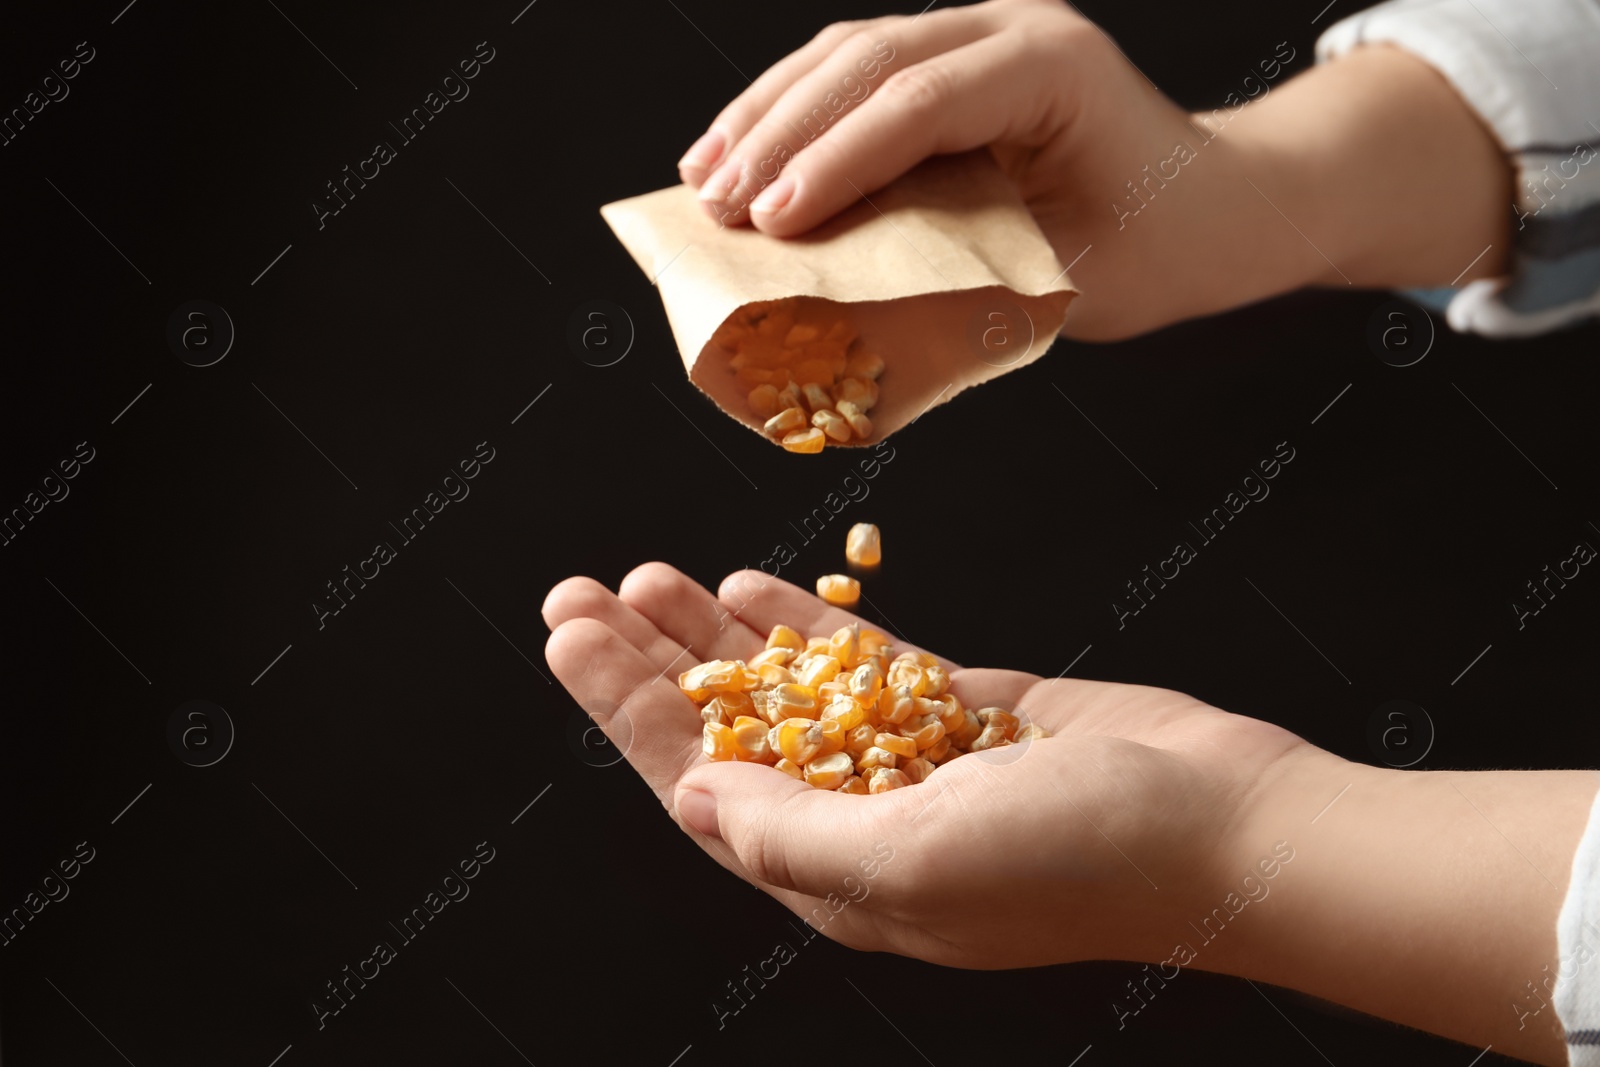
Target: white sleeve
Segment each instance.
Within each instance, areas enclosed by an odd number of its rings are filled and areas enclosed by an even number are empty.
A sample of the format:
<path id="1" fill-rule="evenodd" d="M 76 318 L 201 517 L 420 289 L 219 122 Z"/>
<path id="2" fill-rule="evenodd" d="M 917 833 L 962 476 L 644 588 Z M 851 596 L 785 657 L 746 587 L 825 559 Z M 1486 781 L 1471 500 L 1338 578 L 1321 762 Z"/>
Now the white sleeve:
<path id="1" fill-rule="evenodd" d="M 1570 881 L 1557 924 L 1559 962 L 1551 1000 L 1565 1030 L 1570 1067 L 1600 1067 L 1600 962 L 1595 958 L 1600 949 L 1600 793 L 1597 794 L 1575 856 Z M 1526 1007 L 1531 1013 L 1543 999 L 1538 990 L 1539 1003 L 1529 996 Z"/>
<path id="2" fill-rule="evenodd" d="M 1364 44 L 1389 44 L 1411 53 L 1437 69 L 1493 132 L 1516 171 L 1514 202 L 1507 205 L 1513 220 L 1510 276 L 1476 281 L 1448 291 L 1447 320 L 1454 329 L 1496 336 L 1523 336 L 1550 330 L 1600 312 L 1600 124 L 1600 0 L 1392 0 L 1333 24 L 1316 42 L 1317 61 L 1326 62 Z"/>

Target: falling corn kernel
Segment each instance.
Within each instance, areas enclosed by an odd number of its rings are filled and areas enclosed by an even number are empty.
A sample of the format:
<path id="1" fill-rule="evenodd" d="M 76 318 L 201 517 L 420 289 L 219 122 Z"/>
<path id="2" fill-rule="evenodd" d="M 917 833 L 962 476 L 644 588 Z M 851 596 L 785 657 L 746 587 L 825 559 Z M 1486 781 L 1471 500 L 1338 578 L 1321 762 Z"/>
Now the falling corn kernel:
<path id="1" fill-rule="evenodd" d="M 875 566 L 881 562 L 881 536 L 878 527 L 872 524 L 858 523 L 851 527 L 846 536 L 845 554 L 848 561 L 861 566 Z"/>
<path id="2" fill-rule="evenodd" d="M 819 577 L 816 584 L 817 595 L 827 603 L 841 607 L 852 607 L 858 602 L 860 595 L 860 582 L 846 575 L 832 574 Z"/>

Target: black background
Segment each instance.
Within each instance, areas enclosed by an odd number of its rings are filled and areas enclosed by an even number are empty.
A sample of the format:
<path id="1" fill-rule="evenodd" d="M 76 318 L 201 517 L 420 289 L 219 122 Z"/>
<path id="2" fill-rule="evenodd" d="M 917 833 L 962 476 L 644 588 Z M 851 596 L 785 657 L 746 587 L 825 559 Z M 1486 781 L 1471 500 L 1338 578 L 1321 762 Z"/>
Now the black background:
<path id="1" fill-rule="evenodd" d="M 1520 632 L 1509 602 L 1541 569 L 1595 538 L 1595 327 L 1509 344 L 1440 334 L 1426 360 L 1402 370 L 1379 361 L 1366 338 L 1381 292 L 1304 293 L 1116 346 L 1057 345 L 1048 357 L 939 409 L 892 439 L 896 457 L 826 537 L 806 547 L 788 528 L 840 481 L 857 454 L 797 458 L 755 441 L 686 383 L 656 293 L 600 221 L 599 204 L 676 181 L 674 162 L 725 100 L 829 20 L 874 13 L 841 3 L 754 6 L 719 2 L 317 5 L 112 2 L 8 11 L 0 102 L 7 111 L 85 39 L 95 59 L 0 154 L 7 256 L 3 509 L 9 513 L 82 440 L 96 457 L 0 554 L 6 632 L 0 905 L 7 913 L 83 840 L 96 857 L 0 954 L 0 1032 L 8 1064 L 488 1063 L 722 1063 L 862 1057 L 881 1063 L 1078 1062 L 1233 1061 L 1466 1064 L 1475 1050 L 1270 989 L 1292 1026 L 1244 982 L 1190 971 L 1119 1032 L 1111 1005 L 1138 966 L 1100 962 L 1013 973 L 965 973 L 816 942 L 720 1031 L 710 1001 L 791 932 L 788 912 L 700 856 L 626 766 L 589 767 L 569 739 L 577 708 L 544 668 L 539 603 L 554 581 L 581 572 L 614 586 L 635 563 L 663 558 L 707 584 L 792 542 L 797 582 L 838 568 L 847 523 L 878 522 L 889 547 L 867 614 L 962 663 L 1079 675 L 1169 686 L 1284 725 L 1347 757 L 1376 763 L 1367 723 L 1392 698 L 1426 707 L 1438 734 L 1420 768 L 1558 767 L 1591 758 L 1573 739 L 1592 712 L 1593 578 L 1579 578 Z M 1084 5 L 1180 103 L 1213 105 L 1286 39 L 1305 68 L 1317 31 L 1352 9 L 1311 4 Z M 1109 603 L 1282 440 L 1297 457 L 1216 543 L 1120 632 Z M 483 841 L 495 850 L 466 899 L 450 906 L 323 1030 L 307 1005 Z M 485 440 L 496 452 L 470 489 L 320 631 L 310 602 Z M 482 40 L 496 56 L 454 103 L 321 230 L 309 205 Z M 188 367 L 166 344 L 167 316 L 193 298 L 225 307 L 238 338 L 216 366 Z M 625 307 L 638 333 L 625 360 L 587 366 L 565 340 L 572 310 L 597 297 Z M 221 704 L 238 731 L 225 760 L 197 769 L 168 747 L 168 717 L 191 698 Z"/>

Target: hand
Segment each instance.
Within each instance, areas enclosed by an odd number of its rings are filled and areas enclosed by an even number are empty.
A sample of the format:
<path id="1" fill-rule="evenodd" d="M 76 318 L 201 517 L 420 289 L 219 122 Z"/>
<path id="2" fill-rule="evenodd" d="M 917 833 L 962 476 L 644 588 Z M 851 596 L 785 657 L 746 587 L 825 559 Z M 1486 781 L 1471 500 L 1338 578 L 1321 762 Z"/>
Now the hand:
<path id="1" fill-rule="evenodd" d="M 1100 29 L 1057 0 L 992 0 L 971 6 L 833 25 L 764 73 L 724 109 L 679 163 L 680 174 L 723 225 L 752 224 L 772 236 L 798 236 L 931 156 L 986 146 L 1012 178 L 1080 292 L 1062 334 L 1081 340 L 1117 339 L 1310 284 L 1389 286 L 1450 285 L 1497 274 L 1507 262 L 1511 170 L 1492 135 L 1432 67 L 1398 49 L 1372 46 L 1288 82 L 1282 71 L 1298 54 L 1287 42 L 1265 46 L 1258 66 L 1218 108 L 1188 115 L 1159 92 Z"/>
<path id="2" fill-rule="evenodd" d="M 1257 858 L 1233 847 L 1235 819 L 1286 753 L 1310 747 L 1277 726 L 1223 712 L 1170 690 L 950 666 L 952 691 L 969 707 L 1016 707 L 1055 736 L 1024 745 L 968 754 L 942 765 L 923 783 L 868 797 L 824 792 L 760 764 L 706 762 L 701 752 L 702 720 L 676 686 L 677 674 L 702 660 L 754 656 L 773 624 L 788 623 L 806 635 L 830 633 L 855 617 L 761 571 L 738 572 L 724 581 L 720 600 L 664 563 L 642 565 L 622 582 L 619 597 L 588 578 L 572 578 L 555 587 L 544 604 L 550 667 L 621 749 L 686 832 L 721 864 L 766 891 L 835 940 L 862 949 L 893 951 L 949 965 L 980 968 L 1027 966 L 1093 958 L 1160 958 L 1170 952 L 1169 931 L 1215 905 Z M 880 859 L 892 855 L 869 880 L 860 863 Z M 828 896 L 853 902 L 831 918 Z M 1171 912 L 1170 921 L 1152 926 L 1152 915 Z"/>

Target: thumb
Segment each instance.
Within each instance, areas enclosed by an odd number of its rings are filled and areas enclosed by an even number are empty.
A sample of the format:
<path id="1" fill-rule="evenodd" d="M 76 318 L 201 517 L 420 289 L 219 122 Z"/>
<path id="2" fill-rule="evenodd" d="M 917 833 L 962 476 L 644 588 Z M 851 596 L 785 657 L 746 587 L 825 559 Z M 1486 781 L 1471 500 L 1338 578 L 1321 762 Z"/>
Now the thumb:
<path id="1" fill-rule="evenodd" d="M 780 238 L 800 234 L 876 191 L 931 155 L 960 152 L 990 144 L 1040 110 L 1039 88 L 1015 74 L 1015 47 L 1003 33 L 986 37 L 895 72 L 880 89 L 811 144 L 799 151 L 750 205 L 750 220 L 757 229 Z"/>
<path id="2" fill-rule="evenodd" d="M 846 795 L 816 788 L 758 763 L 721 762 L 699 766 L 682 777 L 675 795 L 675 809 L 686 826 L 707 837 L 722 839 L 733 851 L 752 879 L 769 886 L 817 897 L 844 892 L 847 877 L 859 880 L 882 856 L 885 845 L 874 837 L 872 828 L 876 821 L 866 809 L 883 807 L 871 802 L 886 798 Z"/>

